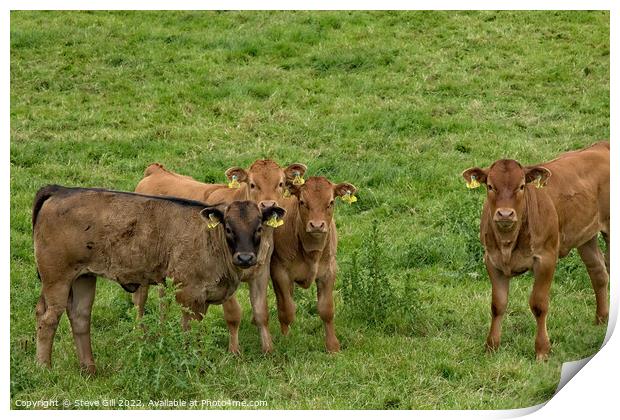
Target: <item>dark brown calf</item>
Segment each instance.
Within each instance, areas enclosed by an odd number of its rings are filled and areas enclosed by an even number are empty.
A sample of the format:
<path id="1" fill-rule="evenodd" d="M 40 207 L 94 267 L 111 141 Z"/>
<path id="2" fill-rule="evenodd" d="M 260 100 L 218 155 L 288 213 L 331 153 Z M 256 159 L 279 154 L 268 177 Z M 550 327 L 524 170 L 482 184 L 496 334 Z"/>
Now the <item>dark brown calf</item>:
<path id="1" fill-rule="evenodd" d="M 318 301 L 317 306 L 319 315 L 324 322 L 326 348 L 328 352 L 338 352 L 340 348 L 339 342 L 335 334 L 333 291 L 336 275 L 337 230 L 333 217 L 335 197 L 351 197 L 357 189 L 349 183 L 334 184 L 324 177 L 310 177 L 302 186 L 295 185 L 291 187 L 292 197 L 283 201 L 283 206 L 287 212 L 284 225 L 274 233 L 275 249 L 271 261 L 271 273 L 274 290 L 276 294 L 278 313 L 282 333 L 286 335 L 295 315 L 295 304 L 292 298 L 295 283 L 306 289 L 316 280 Z"/>
<path id="2" fill-rule="evenodd" d="M 550 346 L 546 325 L 549 302 L 549 293 L 558 258 L 566 256 L 572 248 L 576 248 L 588 271 L 597 298 L 596 323 L 606 322 L 608 315 L 609 230 L 610 222 L 609 202 L 610 174 L 609 142 L 602 142 L 581 150 L 566 153 L 551 161 L 538 165 L 524 167 L 516 161 L 505 159 L 497 161 L 488 168 L 470 168 L 462 173 L 470 189 L 484 183 L 487 189 L 487 198 L 483 207 L 480 228 L 480 237 L 485 249 L 484 261 L 492 284 L 492 320 L 487 342 L 488 349 L 498 349 L 501 336 L 501 321 L 507 307 L 510 278 L 532 269 L 535 278 L 529 304 L 538 324 L 535 348 L 537 359 L 543 360 L 548 357 Z M 597 235 L 601 233 L 607 245 L 605 258 L 597 245 Z"/>
<path id="3" fill-rule="evenodd" d="M 248 170 L 238 167 L 229 168 L 225 173 L 230 182 L 227 188 L 221 188 L 212 192 L 207 198 L 207 203 L 230 202 L 238 197 L 243 196 L 258 203 L 261 208 L 276 205 L 281 201 L 288 187 L 293 185 L 296 179 L 302 179 L 306 169 L 305 165 L 298 163 L 292 164 L 285 168 L 281 168 L 277 163 L 271 160 L 256 160 Z M 261 269 L 257 269 L 254 277 L 248 283 L 253 314 L 252 321 L 259 329 L 261 337 L 262 352 L 271 352 L 273 348 L 268 325 L 269 315 L 267 303 L 267 292 L 269 277 L 269 263 Z M 239 353 L 238 332 L 242 314 L 241 307 L 234 294 L 230 299 L 223 304 L 224 315 L 230 334 L 230 352 Z M 237 188 L 229 188 L 237 183 Z"/>
<path id="4" fill-rule="evenodd" d="M 262 210 L 252 201 L 236 201 L 227 206 L 209 207 L 199 202 L 168 197 L 155 197 L 107 190 L 48 186 L 37 192 L 33 208 L 33 234 L 35 258 L 42 285 L 41 296 L 36 308 L 37 322 L 37 360 L 48 367 L 51 363 L 52 343 L 61 314 L 67 310 L 81 366 L 90 372 L 95 370 L 90 338 L 90 322 L 97 275 L 117 281 L 126 291 L 133 292 L 141 285 L 158 283 L 168 276 L 179 286 L 176 300 L 192 312 L 183 315 L 183 327 L 187 328 L 189 319 L 201 319 L 210 304 L 220 304 L 230 298 L 252 267 L 258 264 L 266 264 L 273 230 L 262 225 L 274 215 L 283 216 L 285 210 L 274 206 Z"/>

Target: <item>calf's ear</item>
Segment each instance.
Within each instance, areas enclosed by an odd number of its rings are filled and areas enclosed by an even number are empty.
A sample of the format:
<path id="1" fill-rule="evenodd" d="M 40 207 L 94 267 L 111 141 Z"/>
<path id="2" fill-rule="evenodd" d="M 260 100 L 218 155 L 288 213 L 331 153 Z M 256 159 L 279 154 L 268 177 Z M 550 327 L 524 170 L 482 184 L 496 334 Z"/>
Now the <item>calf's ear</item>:
<path id="1" fill-rule="evenodd" d="M 299 163 L 294 163 L 285 168 L 284 171 L 287 185 L 292 185 L 296 177 L 304 178 L 303 177 L 307 169 L 306 165 Z"/>
<path id="2" fill-rule="evenodd" d="M 462 176 L 466 181 L 468 188 L 474 188 L 478 187 L 482 183 L 486 183 L 488 173 L 488 169 L 482 169 L 478 167 L 472 167 L 462 172 Z"/>
<path id="3" fill-rule="evenodd" d="M 303 187 L 303 185 L 300 185 L 291 183 L 287 183 L 287 187 L 290 194 L 297 197 L 298 198 L 300 197 L 301 191 Z"/>
<path id="4" fill-rule="evenodd" d="M 353 185 L 349 183 L 345 182 L 344 183 L 340 183 L 334 186 L 334 195 L 338 197 L 342 197 L 348 194 L 353 195 L 357 192 L 357 188 Z"/>
<path id="5" fill-rule="evenodd" d="M 206 221 L 209 228 L 213 228 L 215 227 L 224 220 L 224 210 L 219 206 L 215 206 L 213 207 L 207 207 L 201 210 L 200 214 Z"/>
<path id="6" fill-rule="evenodd" d="M 282 207 L 275 206 L 271 206 L 271 207 L 264 208 L 262 211 L 262 221 L 265 222 L 272 218 L 275 215 L 277 219 L 282 219 L 284 216 L 286 212 Z"/>
<path id="7" fill-rule="evenodd" d="M 228 169 L 227 169 L 225 173 L 226 177 L 230 180 L 232 181 L 233 180 L 233 176 L 236 176 L 236 180 L 239 182 L 247 182 L 248 176 L 247 172 L 245 169 L 238 167 L 232 167 Z"/>
<path id="8" fill-rule="evenodd" d="M 536 182 L 536 188 L 541 188 L 546 185 L 547 182 L 551 175 L 551 171 L 544 167 L 540 166 L 534 166 L 530 167 L 525 167 L 525 179 L 526 183 Z"/>

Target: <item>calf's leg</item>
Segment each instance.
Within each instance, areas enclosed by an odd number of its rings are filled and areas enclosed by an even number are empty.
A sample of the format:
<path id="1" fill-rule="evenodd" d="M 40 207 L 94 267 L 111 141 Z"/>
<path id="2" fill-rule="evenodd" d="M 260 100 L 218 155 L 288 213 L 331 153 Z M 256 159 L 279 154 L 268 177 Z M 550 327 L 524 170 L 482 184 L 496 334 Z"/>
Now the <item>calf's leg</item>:
<path id="1" fill-rule="evenodd" d="M 145 284 L 138 287 L 138 288 L 132 295 L 132 300 L 135 306 L 137 306 L 137 319 L 141 319 L 143 317 L 145 309 L 146 301 L 148 297 L 149 285 Z"/>
<path id="2" fill-rule="evenodd" d="M 549 293 L 555 270 L 557 259 L 551 256 L 545 257 L 535 257 L 533 270 L 535 279 L 529 302 L 531 311 L 535 317 L 537 324 L 537 331 L 535 343 L 536 360 L 543 361 L 547 359 L 550 351 L 550 342 L 547 331 L 546 325 L 546 321 L 549 305 Z"/>
<path id="3" fill-rule="evenodd" d="M 488 263 L 486 263 L 488 273 L 492 284 L 491 321 L 490 329 L 486 341 L 486 349 L 493 352 L 499 348 L 501 341 L 501 323 L 507 308 L 509 291 L 509 284 L 510 278 L 506 276 L 500 271 Z"/>
<path id="4" fill-rule="evenodd" d="M 334 314 L 333 288 L 335 280 L 335 275 L 329 275 L 324 278 L 317 278 L 317 307 L 319 315 L 324 323 L 325 331 L 325 342 L 327 351 L 331 353 L 339 352 L 340 348 L 340 345 L 335 333 Z"/>
<path id="5" fill-rule="evenodd" d="M 276 297 L 276 300 L 278 312 L 278 317 L 282 334 L 286 336 L 289 332 L 290 325 L 294 321 L 296 308 L 295 304 L 292 297 L 293 293 L 293 285 L 287 273 L 282 268 L 272 266 L 271 274 L 272 278 L 272 283 Z"/>
<path id="6" fill-rule="evenodd" d="M 176 301 L 185 308 L 182 316 L 181 323 L 183 331 L 188 331 L 190 328 L 190 320 L 202 320 L 208 308 L 208 304 L 204 300 L 202 293 L 199 287 L 184 286 L 176 292 Z"/>
<path id="7" fill-rule="evenodd" d="M 595 324 L 603 323 L 607 321 L 609 309 L 608 298 L 608 282 L 609 278 L 604 258 L 598 245 L 598 240 L 596 236 L 577 249 L 579 254 L 587 269 L 596 298 L 596 313 Z"/>
<path id="8" fill-rule="evenodd" d="M 609 263 L 610 255 L 610 236 L 608 232 L 602 232 L 602 235 L 604 240 L 606 244 L 605 254 L 605 264 L 608 275 L 610 272 L 610 261 Z"/>
<path id="9" fill-rule="evenodd" d="M 67 306 L 70 287 L 70 279 L 65 274 L 54 274 L 40 273 L 42 284 L 42 290 L 40 299 L 36 307 L 37 329 L 37 362 L 43 365 L 51 368 L 51 359 L 53 340 L 60 319 Z"/>
<path id="10" fill-rule="evenodd" d="M 159 305 L 160 315 L 160 323 L 164 323 L 168 309 L 168 301 L 165 300 L 166 294 L 166 278 L 164 278 L 158 286 Z"/>
<path id="11" fill-rule="evenodd" d="M 189 308 L 189 311 L 184 311 L 182 317 L 181 323 L 183 331 L 189 331 L 191 326 L 190 325 L 190 320 L 196 320 L 201 321 L 206 313 L 208 307 L 205 303 L 199 310 L 194 307 Z"/>
<path id="12" fill-rule="evenodd" d="M 259 330 L 261 339 L 261 348 L 264 353 L 268 353 L 273 350 L 272 341 L 268 326 L 269 316 L 267 302 L 267 291 L 269 275 L 269 270 L 264 270 L 265 272 L 253 278 L 249 283 L 250 293 L 250 298 L 253 314 L 253 321 Z"/>
<path id="13" fill-rule="evenodd" d="M 70 291 L 67 307 L 67 314 L 69 318 L 79 360 L 81 368 L 90 374 L 95 374 L 95 365 L 92 353 L 90 330 L 92 308 L 95 296 L 96 286 L 96 277 L 93 275 L 82 275 L 74 281 Z"/>
<path id="14" fill-rule="evenodd" d="M 242 314 L 242 310 L 234 294 L 228 300 L 223 303 L 224 318 L 226 322 L 229 332 L 229 350 L 231 353 L 238 354 L 240 353 L 239 347 L 238 332 Z"/>

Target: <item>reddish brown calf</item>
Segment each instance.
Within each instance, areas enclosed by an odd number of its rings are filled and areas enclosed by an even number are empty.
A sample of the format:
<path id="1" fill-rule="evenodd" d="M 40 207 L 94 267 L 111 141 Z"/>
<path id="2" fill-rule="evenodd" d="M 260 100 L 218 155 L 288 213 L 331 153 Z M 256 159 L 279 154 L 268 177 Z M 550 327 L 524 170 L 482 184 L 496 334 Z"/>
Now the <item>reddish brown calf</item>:
<path id="1" fill-rule="evenodd" d="M 291 187 L 292 197 L 283 201 L 283 205 L 287 213 L 284 226 L 274 232 L 275 249 L 271 262 L 271 275 L 278 306 L 278 315 L 283 335 L 288 334 L 290 324 L 294 321 L 295 311 L 295 304 L 292 297 L 295 284 L 308 289 L 316 279 L 317 291 L 317 306 L 319 315 L 324 323 L 326 348 L 328 352 L 339 352 L 340 345 L 335 333 L 333 291 L 336 275 L 337 230 L 333 217 L 335 197 L 351 196 L 357 189 L 349 183 L 334 184 L 324 177 L 310 177 L 302 186 L 295 185 Z"/>
<path id="2" fill-rule="evenodd" d="M 550 345 L 546 327 L 550 289 L 558 258 L 566 256 L 572 248 L 576 248 L 588 271 L 596 297 L 597 306 L 595 319 L 597 323 L 606 322 L 608 315 L 608 290 L 610 223 L 609 199 L 610 187 L 610 155 L 608 142 L 601 142 L 587 148 L 563 154 L 556 159 L 542 164 L 525 167 L 515 160 L 501 159 L 485 169 L 471 168 L 462 173 L 470 188 L 486 184 L 487 196 L 483 208 L 480 226 L 480 237 L 485 249 L 484 261 L 492 284 L 491 325 L 486 347 L 493 350 L 499 347 L 501 335 L 501 321 L 507 307 L 510 278 L 532 269 L 535 278 L 529 304 L 538 324 L 535 344 L 536 358 L 542 361 L 548 357 Z M 601 233 L 607 245 L 604 258 L 598 246 L 597 237 Z"/>

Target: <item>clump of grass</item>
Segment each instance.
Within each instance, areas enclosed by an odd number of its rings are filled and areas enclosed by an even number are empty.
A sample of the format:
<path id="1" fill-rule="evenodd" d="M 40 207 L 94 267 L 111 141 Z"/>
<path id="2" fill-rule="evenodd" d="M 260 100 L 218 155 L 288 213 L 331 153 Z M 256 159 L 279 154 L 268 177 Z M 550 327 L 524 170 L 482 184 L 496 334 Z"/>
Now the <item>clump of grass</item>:
<path id="1" fill-rule="evenodd" d="M 127 312 L 134 316 L 133 327 L 117 337 L 118 350 L 118 360 L 122 365 L 123 373 L 128 373 L 128 367 L 132 367 L 130 377 L 124 374 L 116 375 L 117 386 L 126 386 L 129 380 L 133 389 L 147 391 L 144 395 L 153 398 L 166 398 L 172 389 L 184 394 L 194 392 L 192 383 L 208 373 L 212 373 L 215 368 L 213 356 L 222 352 L 214 343 L 214 335 L 204 332 L 206 324 L 192 321 L 190 331 L 183 331 L 180 327 L 180 319 L 183 311 L 187 310 L 174 303 L 175 288 L 166 287 L 164 296 L 159 298 L 158 310 L 147 311 L 141 320 L 135 319 L 135 308 L 128 309 Z"/>
<path id="2" fill-rule="evenodd" d="M 366 245 L 362 250 L 358 249 L 353 251 L 350 265 L 343 275 L 341 290 L 347 315 L 372 328 L 391 332 L 404 329 L 411 332 L 412 321 L 416 313 L 417 292 L 410 278 L 400 284 L 404 287 L 398 288 L 392 283 L 391 275 L 386 271 L 387 259 L 384 250 L 384 245 L 381 240 L 377 222 L 375 220 L 370 231 L 362 242 Z"/>

